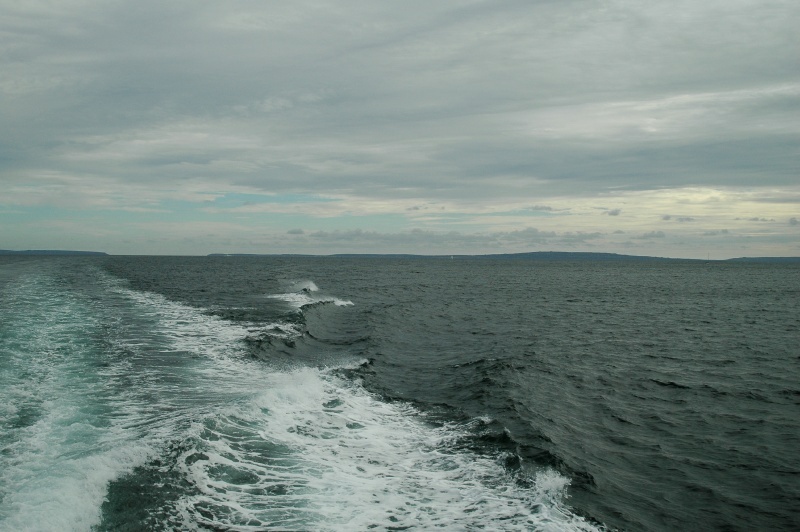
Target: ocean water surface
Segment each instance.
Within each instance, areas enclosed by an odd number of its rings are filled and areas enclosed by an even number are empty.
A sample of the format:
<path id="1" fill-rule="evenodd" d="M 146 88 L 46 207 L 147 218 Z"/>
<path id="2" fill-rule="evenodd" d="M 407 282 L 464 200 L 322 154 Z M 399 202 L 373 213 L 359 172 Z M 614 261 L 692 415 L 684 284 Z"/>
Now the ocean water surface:
<path id="1" fill-rule="evenodd" d="M 0 256 L 0 530 L 604 530 L 800 530 L 800 265 L 675 262 L 612 262 L 350 257 L 36 257 Z"/>

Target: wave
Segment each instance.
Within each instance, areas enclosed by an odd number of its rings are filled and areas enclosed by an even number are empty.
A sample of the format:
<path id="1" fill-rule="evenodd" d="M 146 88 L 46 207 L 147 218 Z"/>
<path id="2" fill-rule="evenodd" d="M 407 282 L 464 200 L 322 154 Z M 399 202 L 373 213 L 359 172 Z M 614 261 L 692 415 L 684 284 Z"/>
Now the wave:
<path id="1" fill-rule="evenodd" d="M 335 368 L 304 368 L 272 373 L 264 383 L 264 391 L 246 403 L 228 406 L 196 425 L 191 448 L 179 455 L 176 466 L 194 489 L 176 503 L 161 524 L 168 527 L 190 522 L 204 528 L 235 530 L 259 530 L 274 528 L 285 530 L 365 530 L 371 528 L 495 528 L 501 522 L 504 529 L 556 528 L 578 530 L 594 529 L 589 523 L 571 513 L 562 503 L 570 480 L 552 471 L 542 471 L 522 482 L 508 473 L 501 464 L 502 456 L 480 455 L 462 451 L 458 441 L 469 434 L 465 427 L 452 424 L 436 427 L 426 422 L 424 415 L 406 403 L 384 403 L 357 383 L 337 377 Z"/>
<path id="2" fill-rule="evenodd" d="M 301 309 L 306 306 L 323 303 L 331 303 L 337 306 L 349 306 L 353 305 L 353 301 L 339 299 L 335 297 L 318 295 L 319 289 L 313 281 L 309 280 L 290 282 L 290 291 L 285 293 L 267 295 L 268 298 L 282 300 L 288 303 L 296 309 Z"/>
<path id="3" fill-rule="evenodd" d="M 53 282 L 18 287 L 24 303 L 5 298 L 6 310 L 19 319 L 13 328 L 30 334 L 18 339 L 19 384 L 28 376 L 23 359 L 40 349 L 47 357 L 27 361 L 43 375 L 32 393 L 41 395 L 42 416 L 13 435 L 17 440 L 4 448 L 2 480 L 5 488 L 0 506 L 0 527 L 72 530 L 113 529 L 136 516 L 143 528 L 254 530 L 344 530 L 376 528 L 473 528 L 594 530 L 593 526 L 565 506 L 568 478 L 548 469 L 527 475 L 503 467 L 507 452 L 475 453 L 460 443 L 470 432 L 463 423 L 430 423 L 425 414 L 406 402 L 386 401 L 365 389 L 359 380 L 346 378 L 347 369 L 360 367 L 361 359 L 324 366 L 277 367 L 248 356 L 247 339 L 267 335 L 288 337 L 298 334 L 298 325 L 292 321 L 237 324 L 149 292 L 130 290 L 118 279 L 100 275 L 93 294 L 69 293 Z M 317 303 L 330 299 L 312 290 L 301 294 Z M 8 417 L 18 416 L 19 408 L 7 408 Z"/>

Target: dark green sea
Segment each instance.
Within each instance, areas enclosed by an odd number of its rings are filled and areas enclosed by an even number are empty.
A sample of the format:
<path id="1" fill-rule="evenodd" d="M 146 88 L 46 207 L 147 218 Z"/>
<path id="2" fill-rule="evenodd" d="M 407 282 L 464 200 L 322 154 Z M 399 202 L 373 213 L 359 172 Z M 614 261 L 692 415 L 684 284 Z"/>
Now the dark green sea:
<path id="1" fill-rule="evenodd" d="M 288 530 L 354 531 L 361 530 L 799 530 L 800 514 L 800 264 L 672 262 L 614 262 L 354 257 L 58 257 L 4 256 L 0 258 L 0 530 L 89 531 L 192 530 L 227 531 Z"/>

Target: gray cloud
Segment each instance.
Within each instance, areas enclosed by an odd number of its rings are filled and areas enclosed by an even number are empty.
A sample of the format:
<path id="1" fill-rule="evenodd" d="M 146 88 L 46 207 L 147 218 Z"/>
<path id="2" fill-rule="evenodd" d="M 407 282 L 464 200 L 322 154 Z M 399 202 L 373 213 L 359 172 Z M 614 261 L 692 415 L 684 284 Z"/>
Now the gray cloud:
<path id="1" fill-rule="evenodd" d="M 510 203 L 509 210 L 581 215 L 565 205 L 594 198 L 594 205 L 625 205 L 625 222 L 635 209 L 609 195 L 700 187 L 719 189 L 764 187 L 771 192 L 751 201 L 779 204 L 797 202 L 800 83 L 797 72 L 799 2 L 776 0 L 767 9 L 758 0 L 661 3 L 614 0 L 607 2 L 441 2 L 367 3 L 345 0 L 332 5 L 313 2 L 165 3 L 152 0 L 116 3 L 70 0 L 48 5 L 0 0 L 0 69 L 0 182 L 3 186 L 0 208 L 92 209 L 96 212 L 152 213 L 215 201 L 227 194 L 304 195 L 344 202 L 372 203 L 372 211 L 416 219 L 427 211 L 462 210 L 465 217 Z M 479 245 L 530 244 L 557 237 L 542 233 L 473 243 Z M 674 220 L 701 222 L 703 216 L 681 206 L 661 205 L 654 212 L 691 212 Z M 557 238 L 578 234 L 590 224 L 559 228 Z M 308 238 L 318 226 L 294 219 L 281 233 L 302 224 Z M 431 245 L 447 233 L 434 229 Z M 607 216 L 620 216 L 622 208 L 605 210 Z M 630 228 L 631 235 L 653 228 Z"/>
<path id="2" fill-rule="evenodd" d="M 666 234 L 662 231 L 651 231 L 634 238 L 645 240 L 648 239 L 661 238 L 665 238 Z"/>
<path id="3" fill-rule="evenodd" d="M 800 195 L 787 194 L 787 195 L 778 197 L 770 196 L 761 196 L 753 200 L 761 203 L 767 203 L 790 204 L 795 204 L 800 203 Z"/>
<path id="4" fill-rule="evenodd" d="M 234 173 L 233 182 L 272 190 L 306 188 L 318 185 L 320 172 L 335 176 L 334 191 L 362 189 L 377 195 L 386 189 L 415 188 L 439 196 L 487 194 L 483 180 L 506 175 L 507 186 L 493 188 L 492 195 L 515 194 L 514 185 L 535 186 L 532 177 L 547 179 L 550 187 L 565 190 L 573 180 L 599 190 L 609 186 L 646 187 L 655 183 L 749 183 L 753 170 L 775 185 L 795 178 L 793 165 L 775 166 L 796 143 L 798 127 L 751 135 L 745 129 L 708 127 L 708 137 L 680 125 L 713 107 L 726 123 L 790 123 L 781 117 L 798 102 L 798 89 L 758 91 L 749 72 L 770 73 L 772 84 L 788 83 L 794 62 L 791 44 L 772 33 L 786 22 L 765 16 L 736 19 L 733 11 L 710 4 L 685 3 L 680 21 L 654 4 L 635 7 L 614 1 L 603 11 L 587 2 L 580 8 L 589 25 L 552 24 L 573 13 L 576 7 L 519 3 L 466 6 L 444 2 L 415 12 L 413 6 L 360 8 L 346 1 L 335 10 L 313 9 L 300 3 L 266 8 L 247 3 L 234 10 L 208 4 L 178 7 L 146 2 L 135 4 L 68 4 L 50 17 L 24 7 L 4 8 L 25 24 L 39 27 L 34 40 L 7 21 L 3 28 L 18 36 L 14 104 L 39 111 L 48 120 L 34 129 L 26 112 L 9 112 L 4 144 L 11 148 L 50 145 L 50 162 L 82 171 L 120 155 L 121 142 L 128 142 L 129 172 L 119 177 L 146 179 L 153 173 L 183 180 L 197 174 L 217 177 L 213 162 L 248 160 L 255 171 Z M 560 111 L 587 113 L 595 122 L 550 136 L 538 128 L 549 120 L 555 101 Z M 654 34 L 620 42 L 618 33 L 645 22 Z M 645 143 L 637 131 L 660 124 L 671 134 L 652 133 Z M 92 153 L 107 160 L 83 164 L 73 156 Z M 31 163 L 42 153 L 20 149 L 18 157 Z M 552 62 L 551 51 L 559 49 L 568 61 Z M 725 22 L 736 23 L 740 36 L 732 37 Z M 680 99 L 689 85 L 699 96 Z M 800 11 L 786 2 L 783 17 Z M 219 142 L 235 132 L 239 143 Z M 588 147 L 583 137 L 604 136 Z M 174 131 L 181 123 L 195 135 Z M 618 62 L 599 61 L 604 57 L 626 58 Z M 437 188 L 430 187 L 430 175 L 436 175 Z M 582 68 L 572 67 L 568 59 L 579 60 Z M 612 96 L 610 100 L 595 100 L 600 93 Z M 589 79 L 594 90 L 584 91 Z"/>
<path id="5" fill-rule="evenodd" d="M 318 231 L 307 233 L 307 236 L 335 249 L 345 249 L 347 245 L 368 246 L 375 250 L 393 249 L 402 252 L 410 252 L 415 249 L 428 253 L 442 253 L 479 248 L 499 252 L 506 251 L 520 245 L 525 245 L 529 249 L 547 245 L 557 245 L 569 247 L 603 238 L 603 233 L 582 233 L 542 231 L 532 227 L 519 230 L 472 234 L 456 231 L 442 232 L 417 229 L 409 231 L 392 233 L 357 229 L 344 231 Z"/>
<path id="6" fill-rule="evenodd" d="M 583 243 L 603 238 L 605 235 L 604 233 L 596 232 L 589 233 L 579 232 L 576 233 L 568 232 L 561 235 L 560 241 L 565 244 L 570 243 L 570 244 Z"/>
<path id="7" fill-rule="evenodd" d="M 795 217 L 793 217 L 789 219 L 789 225 L 794 226 L 796 226 L 800 224 L 800 221 Z"/>

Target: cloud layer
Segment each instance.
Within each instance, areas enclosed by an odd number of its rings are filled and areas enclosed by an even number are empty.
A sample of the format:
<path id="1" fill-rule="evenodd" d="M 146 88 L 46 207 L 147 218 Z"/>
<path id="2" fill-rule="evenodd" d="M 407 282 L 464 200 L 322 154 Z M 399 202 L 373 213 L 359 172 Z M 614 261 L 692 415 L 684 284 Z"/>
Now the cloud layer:
<path id="1" fill-rule="evenodd" d="M 800 255 L 800 78 L 799 3 L 790 1 L 633 2 L 629 1 L 507 2 L 462 1 L 383 3 L 357 1 L 239 2 L 107 2 L 68 0 L 57 3 L 0 1 L 0 110 L 1 248 L 86 247 L 120 253 L 295 252 L 376 252 L 473 253 L 551 249 L 617 251 L 674 256 L 706 256 L 710 247 L 721 255 Z"/>

